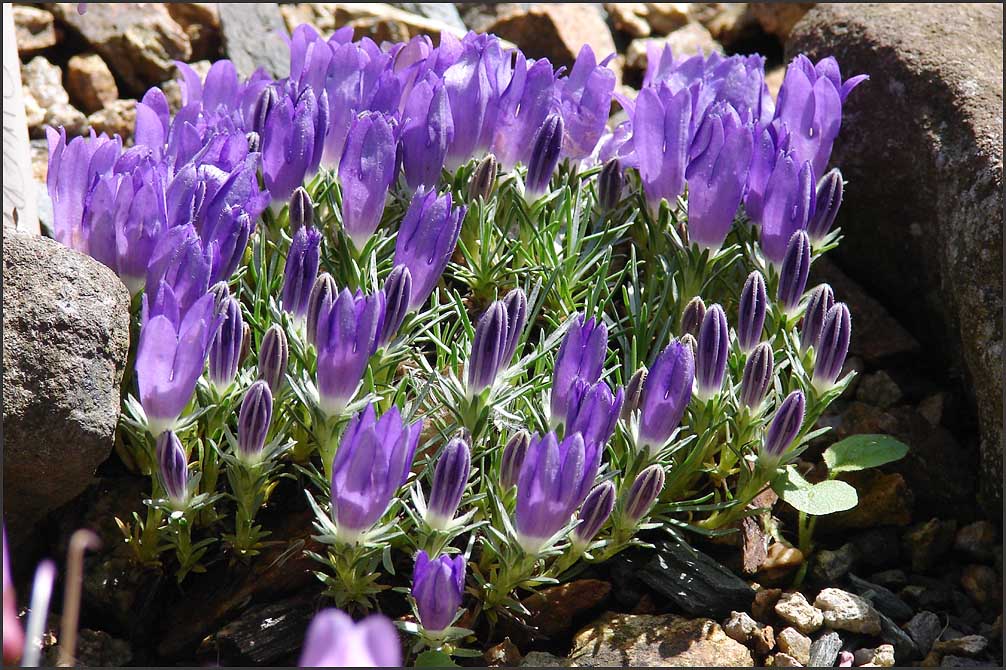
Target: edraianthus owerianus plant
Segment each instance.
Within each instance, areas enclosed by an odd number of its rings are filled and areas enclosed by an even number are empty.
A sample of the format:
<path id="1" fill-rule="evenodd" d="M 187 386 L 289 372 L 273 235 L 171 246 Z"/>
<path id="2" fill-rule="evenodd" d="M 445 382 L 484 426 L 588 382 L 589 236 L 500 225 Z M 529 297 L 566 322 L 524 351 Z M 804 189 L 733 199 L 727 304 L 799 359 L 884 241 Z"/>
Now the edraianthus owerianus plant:
<path id="1" fill-rule="evenodd" d="M 553 426 L 559 425 L 569 414 L 570 396 L 574 388 L 574 383 L 578 378 L 589 384 L 597 382 L 600 378 L 607 349 L 608 337 L 607 327 L 602 321 L 593 317 L 589 318 L 582 314 L 575 314 L 572 319 L 556 357 L 551 384 L 550 407 L 551 422 Z"/>
<path id="2" fill-rule="evenodd" d="M 647 372 L 641 391 L 636 442 L 639 447 L 652 453 L 664 446 L 678 427 L 692 396 L 695 373 L 695 364 L 691 348 L 676 340 L 667 345 L 657 358 L 652 368 Z"/>
<path id="3" fill-rule="evenodd" d="M 318 349 L 317 382 L 321 409 L 329 416 L 338 416 L 355 395 L 370 357 L 377 348 L 385 304 L 385 296 L 379 292 L 373 295 L 366 295 L 359 291 L 354 294 L 344 288 L 340 293 L 320 302 L 316 328 L 316 344 Z"/>
<path id="4" fill-rule="evenodd" d="M 298 667 L 395 667 L 401 665 L 402 657 L 398 633 L 393 623 L 384 615 L 373 614 L 356 623 L 347 613 L 334 608 L 329 608 L 321 611 L 313 618 L 306 635 Z"/>
<path id="5" fill-rule="evenodd" d="M 419 186 L 401 223 L 396 240 L 394 264 L 408 268 L 411 279 L 411 288 L 408 300 L 408 309 L 413 312 L 424 304 L 432 293 L 455 249 L 466 212 L 466 206 L 453 206 L 450 192 L 440 196 L 436 192 Z"/>
<path id="6" fill-rule="evenodd" d="M 465 561 L 462 555 L 449 556 L 441 555 L 431 559 L 425 551 L 420 550 L 416 557 L 413 574 L 412 594 L 424 633 L 435 636 L 442 633 L 454 622 L 461 604 L 464 589 L 465 571 Z"/>

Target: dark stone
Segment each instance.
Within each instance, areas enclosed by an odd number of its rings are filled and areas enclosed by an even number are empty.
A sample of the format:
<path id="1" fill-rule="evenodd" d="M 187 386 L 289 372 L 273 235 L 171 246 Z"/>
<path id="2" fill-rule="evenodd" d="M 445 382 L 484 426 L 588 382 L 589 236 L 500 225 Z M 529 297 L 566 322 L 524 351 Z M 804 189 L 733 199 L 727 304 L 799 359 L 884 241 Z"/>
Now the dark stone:
<path id="1" fill-rule="evenodd" d="M 903 540 L 904 548 L 909 557 L 913 571 L 925 572 L 937 566 L 953 544 L 956 532 L 956 521 L 951 520 L 945 521 L 934 517 L 927 522 L 915 526 L 905 533 Z"/>
<path id="2" fill-rule="evenodd" d="M 876 569 L 898 564 L 900 557 L 900 545 L 897 529 L 890 527 L 867 529 L 853 537 L 850 542 L 856 547 L 858 554 L 857 564 L 869 568 Z"/>
<path id="3" fill-rule="evenodd" d="M 639 579 L 659 594 L 669 599 L 682 611 L 693 616 L 708 616 L 720 619 L 725 618 L 732 610 L 746 611 L 751 607 L 755 592 L 750 586 L 710 557 L 682 543 L 668 541 L 658 546 L 657 553 L 638 573 Z"/>
<path id="4" fill-rule="evenodd" d="M 276 3 L 217 3 L 219 14 L 224 53 L 234 64 L 240 76 L 245 77 L 253 73 L 257 68 L 262 67 L 271 75 L 278 77 L 288 76 L 290 67 L 289 49 L 282 37 L 286 32 L 286 25 Z"/>
<path id="5" fill-rule="evenodd" d="M 897 621 L 905 621 L 912 617 L 913 613 L 912 608 L 894 593 L 882 586 L 869 582 L 850 573 L 849 580 L 853 591 L 871 603 L 875 609 Z"/>
<path id="6" fill-rule="evenodd" d="M 521 601 L 531 614 L 529 623 L 537 628 L 540 633 L 547 637 L 555 637 L 567 632 L 575 625 L 578 616 L 601 606 L 608 598 L 612 589 L 610 583 L 595 579 L 579 579 L 567 583 L 545 588 Z"/>
<path id="7" fill-rule="evenodd" d="M 903 570 L 899 569 L 892 569 L 874 573 L 871 577 L 871 582 L 887 588 L 901 588 L 907 584 L 907 576 Z"/>
<path id="8" fill-rule="evenodd" d="M 953 655 L 945 655 L 940 663 L 940 667 L 990 667 L 989 664 L 975 659 Z"/>
<path id="9" fill-rule="evenodd" d="M 614 587 L 612 596 L 621 610 L 628 611 L 633 611 L 642 598 L 650 590 L 639 580 L 639 572 L 645 560 L 645 556 L 641 556 L 638 552 L 624 552 L 619 554 L 609 562 L 611 575 Z"/>
<path id="10" fill-rule="evenodd" d="M 894 647 L 895 659 L 897 663 L 903 665 L 908 661 L 920 657 L 917 646 L 906 632 L 895 623 L 892 619 L 881 612 L 880 614 L 881 628 L 881 639 Z"/>
<path id="11" fill-rule="evenodd" d="M 126 641 L 114 638 L 105 632 L 86 628 L 79 630 L 74 658 L 74 667 L 127 667 L 133 660 L 133 653 L 129 645 Z M 45 649 L 45 665 L 55 667 L 59 661 L 59 645 L 53 645 Z"/>
<path id="12" fill-rule="evenodd" d="M 857 561 L 859 552 L 854 545 L 848 543 L 836 550 L 819 550 L 814 557 L 814 563 L 811 575 L 817 581 L 829 585 L 835 584 L 853 568 Z"/>
<path id="13" fill-rule="evenodd" d="M 974 395 L 981 427 L 982 492 L 991 514 L 1001 515 L 1002 476 L 1003 202 L 1002 154 L 1003 9 L 1001 4 L 924 5 L 909 9 L 904 4 L 819 4 L 795 26 L 786 45 L 787 59 L 802 51 L 814 59 L 833 54 L 846 74 L 867 72 L 872 78 L 849 97 L 832 159 L 850 183 L 838 222 L 847 236 L 837 254 L 838 263 L 877 297 L 941 360 L 933 364 L 952 367 L 961 377 L 961 388 Z"/>
<path id="14" fill-rule="evenodd" d="M 808 667 L 830 667 L 834 666 L 842 647 L 843 641 L 839 634 L 833 631 L 828 631 L 819 636 L 811 645 Z"/>
<path id="15" fill-rule="evenodd" d="M 929 611 L 921 611 L 905 624 L 905 630 L 917 646 L 921 657 L 929 654 L 935 642 L 939 637 L 943 627 L 938 615 Z"/>
<path id="16" fill-rule="evenodd" d="M 129 294 L 115 274 L 101 263 L 47 238 L 17 233 L 3 229 L 3 458 L 4 520 L 13 543 L 47 512 L 73 499 L 91 483 L 97 466 L 110 455 L 120 407 L 120 383 L 126 362 L 129 334 Z"/>
<path id="17" fill-rule="evenodd" d="M 955 539 L 954 548 L 967 556 L 980 561 L 990 561 L 993 557 L 993 553 L 998 537 L 998 533 L 994 525 L 984 519 L 967 525 L 958 530 Z"/>
<path id="18" fill-rule="evenodd" d="M 313 601 L 300 597 L 273 603 L 251 607 L 238 618 L 224 626 L 215 636 L 215 643 L 218 654 L 217 660 L 230 665 L 253 664 L 259 666 L 292 665 L 302 646 L 306 631 L 314 612 Z"/>

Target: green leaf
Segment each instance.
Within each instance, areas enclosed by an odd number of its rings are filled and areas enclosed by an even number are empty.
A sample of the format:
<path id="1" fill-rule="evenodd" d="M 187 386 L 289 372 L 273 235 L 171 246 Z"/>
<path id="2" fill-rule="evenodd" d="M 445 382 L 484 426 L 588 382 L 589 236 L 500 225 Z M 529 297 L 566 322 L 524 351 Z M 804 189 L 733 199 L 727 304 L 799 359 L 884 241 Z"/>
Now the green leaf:
<path id="1" fill-rule="evenodd" d="M 452 659 L 449 655 L 441 651 L 428 650 L 422 653 L 416 658 L 415 667 L 459 667 Z"/>
<path id="2" fill-rule="evenodd" d="M 903 458 L 908 450 L 907 445 L 890 436 L 875 434 L 864 434 L 851 436 L 832 445 L 824 452 L 824 459 L 832 476 L 842 472 L 848 472 L 877 467 Z"/>
<path id="3" fill-rule="evenodd" d="M 813 485 L 806 481 L 793 466 L 789 466 L 772 485 L 774 489 L 784 501 L 799 511 L 814 516 L 821 516 L 851 509 L 858 504 L 858 496 L 856 490 L 849 484 L 836 480 L 826 480 Z"/>

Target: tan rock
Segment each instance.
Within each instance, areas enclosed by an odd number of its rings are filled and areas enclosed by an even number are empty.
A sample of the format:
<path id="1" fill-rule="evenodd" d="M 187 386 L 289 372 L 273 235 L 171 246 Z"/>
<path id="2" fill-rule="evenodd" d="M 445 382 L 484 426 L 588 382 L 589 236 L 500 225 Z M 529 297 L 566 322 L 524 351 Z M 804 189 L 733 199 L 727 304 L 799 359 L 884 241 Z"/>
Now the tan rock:
<path id="1" fill-rule="evenodd" d="M 803 634 L 808 635 L 820 629 L 824 621 L 824 616 L 822 611 L 809 603 L 803 594 L 799 592 L 792 592 L 783 595 L 775 605 L 774 610 L 778 616 Z"/>
<path id="2" fill-rule="evenodd" d="M 121 99 L 112 102 L 103 109 L 92 114 L 88 120 L 90 125 L 96 133 L 105 133 L 109 135 L 119 135 L 124 141 L 132 137 L 135 125 L 136 107 L 136 99 Z"/>
<path id="3" fill-rule="evenodd" d="M 487 30 L 520 46 L 529 57 L 549 59 L 554 66 L 571 66 L 583 45 L 590 45 L 598 59 L 603 59 L 616 51 L 613 39 L 607 26 L 596 7 L 585 3 L 535 5 L 527 9 L 517 9 L 498 17 Z"/>
<path id="4" fill-rule="evenodd" d="M 823 517 L 820 525 L 822 529 L 862 529 L 883 526 L 904 526 L 910 524 L 912 519 L 913 496 L 903 476 L 899 473 L 888 474 L 876 469 L 845 474 L 841 478 L 856 488 L 860 503 L 850 510 Z M 862 403 L 854 403 L 852 407 L 858 407 Z"/>
<path id="5" fill-rule="evenodd" d="M 811 642 L 810 638 L 790 626 L 780 631 L 776 639 L 779 649 L 793 658 L 797 660 L 800 664 L 805 665 L 809 662 Z"/>
<path id="6" fill-rule="evenodd" d="M 694 20 L 700 23 L 708 29 L 715 39 L 728 48 L 741 39 L 756 34 L 760 29 L 756 20 L 749 10 L 748 3 L 691 3 L 691 14 Z"/>
<path id="7" fill-rule="evenodd" d="M 37 7 L 22 5 L 16 5 L 12 8 L 13 12 L 18 53 L 21 57 L 33 55 L 56 44 L 58 40 L 58 34 L 56 29 L 53 15 L 49 12 Z"/>
<path id="8" fill-rule="evenodd" d="M 861 597 L 836 588 L 826 588 L 819 593 L 814 602 L 814 606 L 823 612 L 823 618 L 825 625 L 835 630 L 840 630 L 871 635 L 879 635 L 881 631 L 881 623 L 879 615 L 870 603 Z"/>
<path id="9" fill-rule="evenodd" d="M 723 54 L 723 48 L 712 36 L 706 28 L 697 23 L 690 23 L 662 38 L 653 38 L 635 39 L 629 45 L 626 51 L 626 72 L 644 73 L 648 63 L 648 56 L 650 49 L 656 47 L 661 53 L 665 45 L 669 46 L 676 57 L 686 57 L 694 55 L 700 51 L 707 55 L 714 52 Z"/>
<path id="10" fill-rule="evenodd" d="M 114 77 L 108 67 L 98 54 L 79 54 L 70 58 L 67 65 L 66 82 L 67 89 L 74 102 L 86 113 L 91 113 L 101 109 L 114 100 L 118 99 L 119 93 Z"/>
<path id="11" fill-rule="evenodd" d="M 215 3 L 194 3 L 173 2 L 164 4 L 172 18 L 182 27 L 189 39 L 192 49 L 191 58 L 216 60 L 219 56 L 221 42 L 219 13 Z"/>
<path id="12" fill-rule="evenodd" d="M 69 103 L 69 96 L 62 83 L 62 70 L 42 56 L 37 56 L 22 66 L 22 80 L 25 102 L 25 109 L 30 135 L 34 137 L 44 137 L 43 126 L 64 127 L 70 135 L 81 134 L 86 127 L 86 117 Z"/>
<path id="13" fill-rule="evenodd" d="M 802 667 L 805 665 L 785 652 L 777 652 L 772 658 L 771 664 L 766 664 L 774 667 Z"/>
<path id="14" fill-rule="evenodd" d="M 778 98 L 778 94 L 784 79 L 786 70 L 785 66 L 780 65 L 765 72 L 765 82 L 771 96 L 774 100 Z"/>
<path id="15" fill-rule="evenodd" d="M 689 24 L 692 19 L 691 12 L 693 3 L 646 3 L 647 13 L 646 19 L 653 33 L 660 35 L 667 35 Z"/>
<path id="16" fill-rule="evenodd" d="M 750 3 L 750 11 L 766 33 L 773 35 L 785 42 L 790 32 L 795 25 L 816 3 L 804 3 L 775 2 L 771 3 Z"/>
<path id="17" fill-rule="evenodd" d="M 775 606 L 780 599 L 783 593 L 781 589 L 777 588 L 763 588 L 756 591 L 752 607 L 752 614 L 757 621 L 767 621 L 772 615 Z"/>
<path id="18" fill-rule="evenodd" d="M 531 613 L 531 618 L 542 633 L 550 637 L 556 636 L 566 632 L 571 628 L 575 617 L 582 612 L 599 607 L 608 597 L 611 591 L 611 583 L 594 579 L 581 579 L 543 589 L 522 601 L 524 605 Z"/>
<path id="19" fill-rule="evenodd" d="M 995 602 L 997 598 L 1001 601 L 1002 595 L 1002 589 L 995 570 L 986 565 L 970 564 L 963 569 L 960 580 L 961 586 L 976 605 L 982 606 Z"/>
<path id="20" fill-rule="evenodd" d="M 647 20 L 648 12 L 647 3 L 638 3 L 630 2 L 626 3 L 617 2 L 613 3 L 604 3 L 604 7 L 615 29 L 634 38 L 648 37 L 651 33 L 651 26 Z"/>

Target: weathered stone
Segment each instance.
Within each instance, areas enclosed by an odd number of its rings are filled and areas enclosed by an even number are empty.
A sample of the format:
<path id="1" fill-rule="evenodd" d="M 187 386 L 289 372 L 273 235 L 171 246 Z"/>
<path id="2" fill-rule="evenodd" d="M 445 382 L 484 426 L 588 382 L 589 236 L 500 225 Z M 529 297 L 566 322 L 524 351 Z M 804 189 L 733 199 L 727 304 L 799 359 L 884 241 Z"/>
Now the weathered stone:
<path id="1" fill-rule="evenodd" d="M 903 587 L 907 582 L 907 575 L 902 569 L 892 569 L 874 573 L 871 577 L 871 581 L 879 585 L 890 589 Z"/>
<path id="2" fill-rule="evenodd" d="M 774 608 L 783 594 L 782 589 L 776 588 L 762 588 L 755 592 L 754 600 L 751 607 L 752 614 L 756 620 L 764 622 L 769 620 L 774 611 Z"/>
<path id="3" fill-rule="evenodd" d="M 750 10 L 748 3 L 691 3 L 691 14 L 694 19 L 706 27 L 714 37 L 726 48 L 731 49 L 742 41 L 761 38 L 761 29 Z"/>
<path id="4" fill-rule="evenodd" d="M 192 53 L 191 45 L 185 32 L 171 16 L 162 3 L 91 3 L 85 15 L 78 14 L 77 3 L 56 3 L 51 7 L 58 20 L 71 28 L 87 42 L 123 80 L 133 93 L 141 93 L 150 85 L 163 81 L 173 74 L 175 60 L 189 61 Z"/>
<path id="5" fill-rule="evenodd" d="M 816 3 L 774 3 L 750 3 L 750 10 L 753 16 L 765 32 L 776 37 L 785 42 L 793 28 L 799 21 Z"/>
<path id="6" fill-rule="evenodd" d="M 759 626 L 757 622 L 752 619 L 750 615 L 745 612 L 732 611 L 730 615 L 724 622 L 722 626 L 725 633 L 733 639 L 745 645 L 752 638 Z"/>
<path id="7" fill-rule="evenodd" d="M 883 409 L 887 409 L 899 403 L 904 397 L 902 390 L 886 371 L 881 370 L 874 373 L 865 375 L 861 378 L 857 391 L 857 399 Z"/>
<path id="8" fill-rule="evenodd" d="M 804 634 L 811 634 L 820 628 L 824 621 L 824 616 L 821 610 L 810 604 L 802 593 L 798 592 L 785 593 L 774 606 L 774 611 L 779 617 Z"/>
<path id="9" fill-rule="evenodd" d="M 564 659 L 547 652 L 536 651 L 532 651 L 525 656 L 520 663 L 520 667 L 542 668 L 545 667 L 571 667 L 571 663 L 568 659 Z"/>
<path id="10" fill-rule="evenodd" d="M 984 637 L 980 635 L 968 635 L 954 638 L 936 641 L 933 648 L 937 653 L 969 656 L 971 657 L 980 655 L 988 647 L 989 641 Z"/>
<path id="11" fill-rule="evenodd" d="M 638 578 L 658 593 L 674 602 L 676 606 L 689 615 L 724 617 L 734 610 L 740 611 L 749 609 L 754 597 L 754 592 L 747 584 L 710 557 L 684 544 L 670 541 L 659 545 L 656 555 L 638 571 Z"/>
<path id="12" fill-rule="evenodd" d="M 685 27 L 691 20 L 691 3 L 645 3 L 646 11 L 646 20 L 653 33 L 660 35 L 666 35 Z"/>
<path id="13" fill-rule="evenodd" d="M 811 639 L 790 626 L 780 631 L 777 637 L 777 643 L 780 650 L 794 658 L 803 665 L 807 665 L 810 659 Z"/>
<path id="14" fill-rule="evenodd" d="M 647 19 L 648 8 L 646 3 L 626 2 L 603 3 L 613 28 L 633 38 L 642 38 L 649 37 L 653 31 Z"/>
<path id="15" fill-rule="evenodd" d="M 858 551 L 854 545 L 848 543 L 836 550 L 819 550 L 814 556 L 814 563 L 811 573 L 814 579 L 823 583 L 835 583 L 847 574 L 854 566 L 858 558 Z"/>
<path id="16" fill-rule="evenodd" d="M 611 591 L 611 583 L 594 579 L 582 579 L 543 589 L 523 601 L 524 606 L 531 612 L 530 620 L 543 635 L 550 637 L 557 636 L 570 630 L 575 624 L 578 615 L 598 607 L 606 601 Z"/>
<path id="17" fill-rule="evenodd" d="M 105 632 L 84 628 L 78 631 L 76 650 L 74 655 L 75 667 L 128 667 L 133 658 L 133 653 L 128 642 L 113 637 Z M 55 667 L 59 660 L 59 645 L 53 645 L 46 648 L 44 656 L 46 666 Z"/>
<path id="18" fill-rule="evenodd" d="M 118 99 L 119 93 L 114 77 L 108 67 L 98 54 L 77 54 L 70 58 L 67 65 L 66 86 L 68 92 L 76 104 L 86 113 L 92 113 L 102 109 L 110 103 Z"/>
<path id="19" fill-rule="evenodd" d="M 957 532 L 954 542 L 954 548 L 967 556 L 976 560 L 987 561 L 991 559 L 993 555 L 992 551 L 998 539 L 998 533 L 994 525 L 988 521 L 982 520 L 961 527 Z"/>
<path id="20" fill-rule="evenodd" d="M 795 658 L 784 652 L 780 651 L 770 658 L 766 659 L 766 666 L 773 667 L 803 667 L 803 665 Z"/>
<path id="21" fill-rule="evenodd" d="M 53 15 L 49 12 L 40 8 L 22 5 L 14 5 L 13 12 L 18 53 L 23 57 L 33 55 L 57 44 L 58 38 Z"/>
<path id="22" fill-rule="evenodd" d="M 221 42 L 220 35 L 220 21 L 216 3 L 192 2 L 172 2 L 166 4 L 166 8 L 174 20 L 182 27 L 189 39 L 192 49 L 191 58 L 195 60 L 210 59 L 215 60 L 219 58 Z"/>
<path id="23" fill-rule="evenodd" d="M 110 455 L 119 414 L 120 394 L 119 385 L 126 362 L 129 333 L 129 294 L 119 280 L 107 267 L 50 239 L 3 230 L 3 440 L 5 521 L 13 540 L 47 512 L 75 497 L 88 486 L 98 465 Z"/>
<path id="24" fill-rule="evenodd" d="M 910 559 L 913 571 L 918 572 L 925 572 L 939 564 L 940 560 L 950 549 L 954 541 L 956 530 L 956 521 L 951 520 L 945 521 L 934 517 L 927 522 L 914 526 L 906 532 L 903 538 L 903 546 Z"/>
<path id="25" fill-rule="evenodd" d="M 987 663 L 974 659 L 949 654 L 942 657 L 939 664 L 940 667 L 988 667 Z"/>
<path id="26" fill-rule="evenodd" d="M 965 567 L 961 575 L 961 586 L 976 605 L 983 606 L 995 602 L 997 598 L 1001 600 L 1002 596 L 1002 590 L 995 571 L 990 567 L 983 565 L 976 565 L 972 564 Z"/>
<path id="27" fill-rule="evenodd" d="M 858 596 L 836 588 L 826 588 L 820 592 L 814 602 L 814 606 L 823 612 L 824 624 L 832 629 L 872 635 L 879 635 L 881 628 L 879 618 L 876 611 L 869 602 Z"/>
<path id="28" fill-rule="evenodd" d="M 901 554 L 899 538 L 900 534 L 897 528 L 889 526 L 884 526 L 865 530 L 853 536 L 850 542 L 857 548 L 857 565 L 874 569 L 884 568 L 899 564 Z"/>
<path id="29" fill-rule="evenodd" d="M 843 643 L 839 634 L 833 631 L 829 631 L 824 633 L 812 643 L 810 650 L 808 665 L 810 667 L 833 667 L 841 649 Z"/>
<path id="30" fill-rule="evenodd" d="M 574 638 L 569 661 L 580 667 L 641 666 L 688 667 L 751 667 L 753 662 L 749 649 L 726 635 L 718 624 L 708 619 L 687 619 L 672 615 L 653 616 L 649 615 L 628 615 L 609 612 L 596 622 L 579 631 Z"/>
<path id="31" fill-rule="evenodd" d="M 287 665 L 294 663 L 303 643 L 304 635 L 310 622 L 314 609 L 310 598 L 299 597 L 272 603 L 251 607 L 238 618 L 224 626 L 214 637 L 216 658 L 229 665 L 249 665 L 264 666 Z"/>
<path id="32" fill-rule="evenodd" d="M 389 4 L 394 7 L 407 12 L 448 25 L 459 31 L 466 31 L 465 25 L 455 6 L 450 3 L 399 2 Z"/>
<path id="33" fill-rule="evenodd" d="M 896 660 L 903 665 L 909 660 L 920 657 L 917 646 L 908 634 L 893 621 L 892 619 L 881 612 L 879 613 L 881 622 L 881 629 L 880 638 L 885 642 L 893 646 Z"/>
<path id="34" fill-rule="evenodd" d="M 132 137 L 135 125 L 136 100 L 130 99 L 120 99 L 112 102 L 102 109 L 91 115 L 88 119 L 89 124 L 97 133 L 116 134 L 126 140 Z"/>
<path id="35" fill-rule="evenodd" d="M 803 563 L 804 559 L 803 553 L 797 548 L 781 542 L 776 542 L 768 547 L 766 558 L 760 567 L 759 578 L 762 583 L 776 582 L 784 578 Z"/>
<path id="36" fill-rule="evenodd" d="M 974 393 L 981 430 L 982 492 L 991 514 L 1002 514 L 1002 426 L 1003 203 L 1002 152 L 1003 11 L 1001 4 L 934 5 L 864 4 L 822 4 L 809 11 L 793 31 L 787 44 L 787 57 L 805 51 L 812 59 L 834 54 L 846 73 L 868 72 L 873 79 L 849 98 L 844 111 L 845 132 L 839 136 L 832 159 L 850 182 L 838 220 L 847 236 L 837 253 L 840 264 L 892 309 L 893 313 L 948 366 L 965 373 L 963 390 Z"/>
<path id="37" fill-rule="evenodd" d="M 895 664 L 894 653 L 894 649 L 890 644 L 885 644 L 873 649 L 860 649 L 855 652 L 854 657 L 854 662 L 855 666 L 885 667 L 891 667 Z"/>
<path id="38" fill-rule="evenodd" d="M 655 47 L 661 51 L 668 45 L 675 57 L 685 57 L 694 55 L 700 51 L 707 55 L 711 53 L 723 53 L 723 48 L 712 36 L 706 28 L 697 23 L 689 23 L 664 37 L 660 38 L 642 38 L 633 40 L 627 48 L 625 66 L 626 72 L 636 75 L 641 83 L 641 78 L 647 67 L 649 50 Z"/>
<path id="39" fill-rule="evenodd" d="M 288 76 L 290 67 L 289 49 L 282 36 L 285 31 L 285 22 L 276 3 L 217 3 L 220 20 L 222 42 L 225 54 L 234 64 L 240 76 L 247 77 L 259 67 L 263 67 L 272 76 Z"/>
<path id="40" fill-rule="evenodd" d="M 873 605 L 875 609 L 897 621 L 905 621 L 912 617 L 913 613 L 912 608 L 895 594 L 884 587 L 867 581 L 854 575 L 849 575 L 849 581 L 854 591 Z"/>
<path id="41" fill-rule="evenodd" d="M 522 659 L 519 648 L 507 637 L 501 642 L 492 646 L 484 652 L 483 659 L 488 667 L 514 667 L 518 665 Z"/>
<path id="42" fill-rule="evenodd" d="M 617 51 L 607 25 L 596 7 L 586 3 L 536 4 L 528 9 L 515 9 L 499 16 L 486 30 L 519 45 L 530 58 L 548 58 L 554 66 L 571 66 L 583 45 L 588 44 L 600 60 Z"/>
<path id="43" fill-rule="evenodd" d="M 26 115 L 31 136 L 36 137 L 44 137 L 44 126 L 65 127 L 69 135 L 81 134 L 86 126 L 86 119 L 82 113 L 70 104 L 69 96 L 62 82 L 62 70 L 42 56 L 36 56 L 21 67 L 21 72 L 24 89 Z"/>

